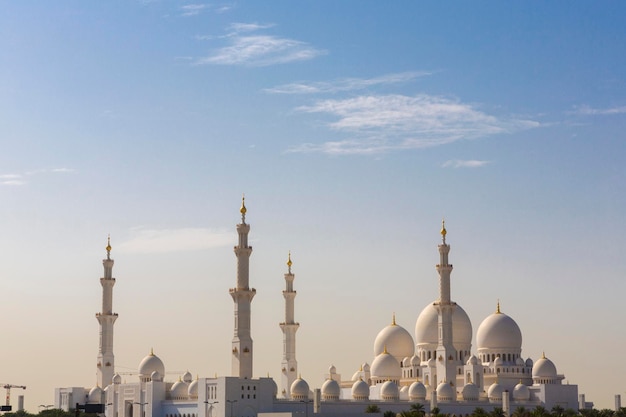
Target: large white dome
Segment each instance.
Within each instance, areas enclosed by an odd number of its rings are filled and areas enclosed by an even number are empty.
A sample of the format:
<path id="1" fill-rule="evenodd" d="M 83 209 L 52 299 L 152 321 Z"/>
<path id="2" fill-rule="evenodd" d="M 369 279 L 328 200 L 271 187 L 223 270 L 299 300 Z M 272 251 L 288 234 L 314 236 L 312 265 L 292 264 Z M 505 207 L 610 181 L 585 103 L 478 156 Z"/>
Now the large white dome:
<path id="1" fill-rule="evenodd" d="M 515 321 L 507 315 L 500 312 L 499 307 L 497 312 L 487 317 L 480 325 L 477 331 L 477 345 L 478 349 L 512 349 L 521 351 L 522 341 L 522 335 L 519 327 Z"/>
<path id="2" fill-rule="evenodd" d="M 401 370 L 399 362 L 395 359 L 392 355 L 385 351 L 383 353 L 379 354 L 374 360 L 371 367 L 371 373 L 372 379 L 380 380 L 385 379 L 398 380 L 401 376 Z"/>
<path id="3" fill-rule="evenodd" d="M 540 359 L 536 361 L 532 369 L 532 378 L 557 378 L 557 372 L 556 367 L 552 361 L 543 355 Z"/>
<path id="4" fill-rule="evenodd" d="M 360 379 L 354 383 L 352 387 L 352 395 L 353 399 L 357 400 L 361 400 L 368 399 L 369 397 L 369 386 L 366 382 L 361 379 Z"/>
<path id="5" fill-rule="evenodd" d="M 165 371 L 163 362 L 151 351 L 149 355 L 144 358 L 141 362 L 139 366 L 139 371 L 140 377 L 146 378 L 150 378 L 152 372 L 156 371 L 162 375 L 165 375 Z"/>
<path id="6" fill-rule="evenodd" d="M 421 345 L 438 345 L 438 312 L 433 302 L 424 308 L 418 317 L 415 327 L 415 340 L 418 347 Z M 453 346 L 459 350 L 469 350 L 472 338 L 472 327 L 471 322 L 467 314 L 460 305 L 456 304 L 452 314 L 453 337 Z"/>
<path id="7" fill-rule="evenodd" d="M 426 397 L 426 393 L 427 395 L 426 387 L 421 383 L 422 382 L 416 381 L 410 385 L 409 390 L 409 399 L 413 401 L 416 400 L 424 400 Z"/>
<path id="8" fill-rule="evenodd" d="M 386 347 L 387 352 L 394 356 L 399 363 L 406 357 L 412 357 L 415 352 L 415 344 L 409 332 L 401 326 L 400 326 L 395 323 L 395 315 L 391 325 L 389 325 L 380 331 L 376 337 L 374 344 L 374 355 L 375 357 L 382 353 Z"/>
<path id="9" fill-rule="evenodd" d="M 337 381 L 329 378 L 323 383 L 321 390 L 322 398 L 325 400 L 338 400 L 339 398 L 341 389 Z"/>

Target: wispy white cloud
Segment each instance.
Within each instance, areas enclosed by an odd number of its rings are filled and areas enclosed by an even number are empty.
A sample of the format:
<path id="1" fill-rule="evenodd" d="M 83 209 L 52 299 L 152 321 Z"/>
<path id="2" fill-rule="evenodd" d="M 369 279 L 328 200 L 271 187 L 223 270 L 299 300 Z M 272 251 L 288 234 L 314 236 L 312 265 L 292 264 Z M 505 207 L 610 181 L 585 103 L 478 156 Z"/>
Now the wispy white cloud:
<path id="1" fill-rule="evenodd" d="M 263 25 L 254 23 L 235 23 L 230 26 L 231 32 L 224 37 L 229 45 L 217 49 L 212 55 L 196 60 L 195 64 L 200 65 L 220 65 L 267 66 L 299 61 L 309 60 L 326 53 L 325 51 L 315 48 L 305 42 L 271 35 L 250 34 L 256 31 L 274 26 L 270 24 Z"/>
<path id="2" fill-rule="evenodd" d="M 318 144 L 308 143 L 290 149 L 286 152 L 319 152 L 338 155 L 345 154 L 374 154 L 392 150 L 415 149 L 436 146 L 460 140 L 478 138 L 496 134 L 511 133 L 519 130 L 537 127 L 541 125 L 537 121 L 512 118 L 499 118 L 479 110 L 476 105 L 463 103 L 458 99 L 422 94 L 415 96 L 391 95 L 375 96 L 369 95 L 346 99 L 332 100 L 321 100 L 310 106 L 298 107 L 298 111 L 309 113 L 325 113 L 338 119 L 328 124 L 330 129 L 351 135 L 349 139 Z"/>
<path id="3" fill-rule="evenodd" d="M 447 168 L 479 168 L 484 166 L 490 163 L 490 161 L 480 160 L 449 160 L 442 164 L 442 167 Z"/>
<path id="4" fill-rule="evenodd" d="M 218 231 L 205 228 L 159 229 L 150 229 L 140 227 L 132 229 L 130 239 L 116 245 L 116 250 L 132 253 L 157 253 L 201 250 L 231 245 L 233 241 L 233 236 L 231 231 Z"/>
<path id="5" fill-rule="evenodd" d="M 71 173 L 76 171 L 70 168 L 60 167 L 61 168 L 44 169 L 40 169 L 32 170 L 21 173 L 0 174 L 0 185 L 9 186 L 19 186 L 24 185 L 30 182 L 33 177 L 48 174 L 67 173 Z"/>
<path id="6" fill-rule="evenodd" d="M 375 86 L 402 83 L 411 81 L 417 78 L 432 75 L 432 72 L 422 71 L 415 71 L 411 72 L 395 73 L 372 78 L 346 78 L 330 82 L 290 83 L 266 89 L 264 91 L 269 93 L 278 94 L 308 94 L 331 93 L 359 90 Z"/>
<path id="7" fill-rule="evenodd" d="M 581 115 L 607 115 L 626 114 L 626 106 L 619 106 L 608 108 L 598 109 L 600 108 L 593 108 L 587 105 L 583 105 L 579 106 L 575 106 L 575 110 L 569 113 Z"/>
<path id="8" fill-rule="evenodd" d="M 180 7 L 182 11 L 181 16 L 194 16 L 199 14 L 203 11 L 210 8 L 210 5 L 206 4 L 187 4 Z"/>

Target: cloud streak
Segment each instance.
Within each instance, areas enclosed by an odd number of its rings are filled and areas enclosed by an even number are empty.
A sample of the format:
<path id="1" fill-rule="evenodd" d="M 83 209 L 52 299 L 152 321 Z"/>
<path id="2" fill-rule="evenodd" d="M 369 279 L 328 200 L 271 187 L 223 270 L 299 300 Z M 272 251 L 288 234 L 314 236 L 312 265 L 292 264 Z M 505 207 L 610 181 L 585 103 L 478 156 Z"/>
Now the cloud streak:
<path id="1" fill-rule="evenodd" d="M 76 171 L 70 168 L 63 168 L 42 169 L 38 169 L 21 173 L 0 174 L 0 186 L 21 186 L 26 184 L 30 182 L 30 179 L 36 176 L 48 174 L 67 173 L 71 173 Z"/>
<path id="2" fill-rule="evenodd" d="M 587 105 L 581 105 L 583 106 L 578 106 L 570 113 L 581 115 L 591 116 L 592 115 L 609 115 L 626 114 L 626 106 L 620 106 L 609 108 L 600 109 L 591 107 Z"/>
<path id="3" fill-rule="evenodd" d="M 209 56 L 196 60 L 195 65 L 230 65 L 258 67 L 309 60 L 326 53 L 325 51 L 315 48 L 304 42 L 292 39 L 269 35 L 252 33 L 260 30 L 271 28 L 272 24 L 263 25 L 254 23 L 235 23 L 230 26 L 231 32 L 223 37 L 229 44 L 216 50 Z"/>
<path id="4" fill-rule="evenodd" d="M 205 228 L 160 229 L 150 229 L 138 227 L 131 230 L 131 237 L 126 241 L 116 245 L 116 250 L 129 253 L 158 253 L 171 252 L 192 251 L 201 250 L 232 245 L 233 239 L 232 231 L 217 231 Z"/>
<path id="5" fill-rule="evenodd" d="M 484 166 L 490 163 L 490 161 L 480 160 L 449 160 L 442 164 L 442 167 L 447 168 L 479 168 Z"/>
<path id="6" fill-rule="evenodd" d="M 341 79 L 331 82 L 293 83 L 281 85 L 263 90 L 268 93 L 275 94 L 310 94 L 333 93 L 358 90 L 381 85 L 385 85 L 409 82 L 417 78 L 432 75 L 432 72 L 422 71 L 416 71 L 412 72 L 408 72 L 389 74 L 383 76 L 366 79 L 362 78 L 349 78 Z"/>
<path id="7" fill-rule="evenodd" d="M 540 126 L 537 121 L 510 118 L 502 119 L 479 110 L 475 105 L 464 103 L 457 99 L 423 94 L 415 96 L 393 95 L 365 95 L 353 98 L 320 100 L 313 105 L 300 107 L 295 110 L 305 113 L 316 113 L 329 115 L 336 120 L 326 124 L 331 130 L 350 135 L 348 139 L 317 144 L 307 143 L 290 149 L 286 152 L 318 152 L 336 155 L 349 154 L 371 154 L 404 149 L 416 149 L 437 146 L 457 141 L 513 132 Z"/>

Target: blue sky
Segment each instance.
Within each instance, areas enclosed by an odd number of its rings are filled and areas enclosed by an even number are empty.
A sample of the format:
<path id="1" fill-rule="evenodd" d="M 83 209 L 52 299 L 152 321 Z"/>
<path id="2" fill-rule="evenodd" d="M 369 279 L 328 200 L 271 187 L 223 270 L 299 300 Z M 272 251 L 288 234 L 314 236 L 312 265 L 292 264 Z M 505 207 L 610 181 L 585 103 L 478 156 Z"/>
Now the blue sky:
<path id="1" fill-rule="evenodd" d="M 398 322 L 412 333 L 419 311 L 437 297 L 436 250 L 441 219 L 446 218 L 453 265 L 452 297 L 468 311 L 475 330 L 500 299 L 503 311 L 518 321 L 524 337 L 523 356 L 537 359 L 544 350 L 560 371 L 599 407 L 613 407 L 613 394 L 623 393 L 624 364 L 599 359 L 598 353 L 624 348 L 623 321 L 625 218 L 626 39 L 621 2 L 261 2 L 145 1 L 0 2 L 0 246 L 5 340 L 0 355 L 5 382 L 27 385 L 26 406 L 31 411 L 52 401 L 53 386 L 94 385 L 101 266 L 107 234 L 111 235 L 115 265 L 116 361 L 120 371 L 132 372 L 151 346 L 164 361 L 171 380 L 186 370 L 205 376 L 229 374 L 232 302 L 227 291 L 235 279 L 235 226 L 242 193 L 246 194 L 253 247 L 250 281 L 259 293 L 253 302 L 256 375 L 280 375 L 283 273 L 288 249 L 294 260 L 299 367 L 304 378 L 316 387 L 331 363 L 346 377 L 371 358 L 374 338 L 396 312 Z"/>

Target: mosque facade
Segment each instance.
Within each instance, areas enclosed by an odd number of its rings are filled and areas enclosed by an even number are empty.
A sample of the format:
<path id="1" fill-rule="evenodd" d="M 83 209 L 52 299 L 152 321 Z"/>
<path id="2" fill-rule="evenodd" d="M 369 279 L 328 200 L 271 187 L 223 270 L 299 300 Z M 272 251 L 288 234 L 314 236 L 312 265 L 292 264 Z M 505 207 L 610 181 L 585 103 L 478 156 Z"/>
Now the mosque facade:
<path id="1" fill-rule="evenodd" d="M 530 410 L 538 406 L 550 409 L 555 406 L 577 410 L 590 407 L 576 385 L 564 383 L 564 375 L 558 373 L 554 362 L 544 355 L 536 360 L 522 357 L 522 333 L 516 322 L 497 305 L 496 311 L 481 322 L 476 333 L 476 352 L 472 350 L 472 325 L 466 311 L 450 297 L 452 265 L 449 261 L 450 246 L 446 241 L 447 231 L 443 223 L 438 253 L 439 297 L 423 309 L 417 319 L 413 336 L 392 318 L 391 324 L 382 329 L 375 338 L 372 363 L 364 362 L 349 379 L 343 379 L 334 366 L 330 366 L 319 386 L 312 386 L 298 375 L 296 355 L 296 335 L 299 325 L 294 319 L 295 289 L 290 255 L 285 276 L 285 320 L 279 324 L 283 334 L 283 351 L 280 386 L 270 377 L 253 377 L 252 301 L 257 291 L 249 286 L 249 264 L 252 248 L 248 243 L 249 225 L 246 221 L 245 201 L 241 201 L 241 223 L 237 225 L 238 243 L 234 248 L 237 261 L 236 284 L 229 291 L 234 303 L 234 336 L 232 342 L 232 376 L 195 378 L 188 372 L 173 381 L 167 381 L 164 362 L 152 352 L 139 363 L 137 380 L 125 383 L 114 368 L 113 329 L 117 314 L 113 313 L 113 262 L 110 241 L 103 261 L 104 275 L 100 280 L 103 289 L 102 311 L 96 314 L 100 329 L 100 342 L 97 363 L 98 384 L 93 388 L 73 387 L 55 389 L 55 408 L 70 410 L 78 404 L 101 405 L 106 417 L 223 417 L 288 416 L 313 413 L 321 417 L 364 416 L 367 406 L 376 405 L 382 411 L 404 412 L 413 404 L 421 404 L 428 414 L 435 406 L 444 414 L 467 415 L 479 407 L 487 411 L 502 407 L 507 416 L 520 406 Z"/>

